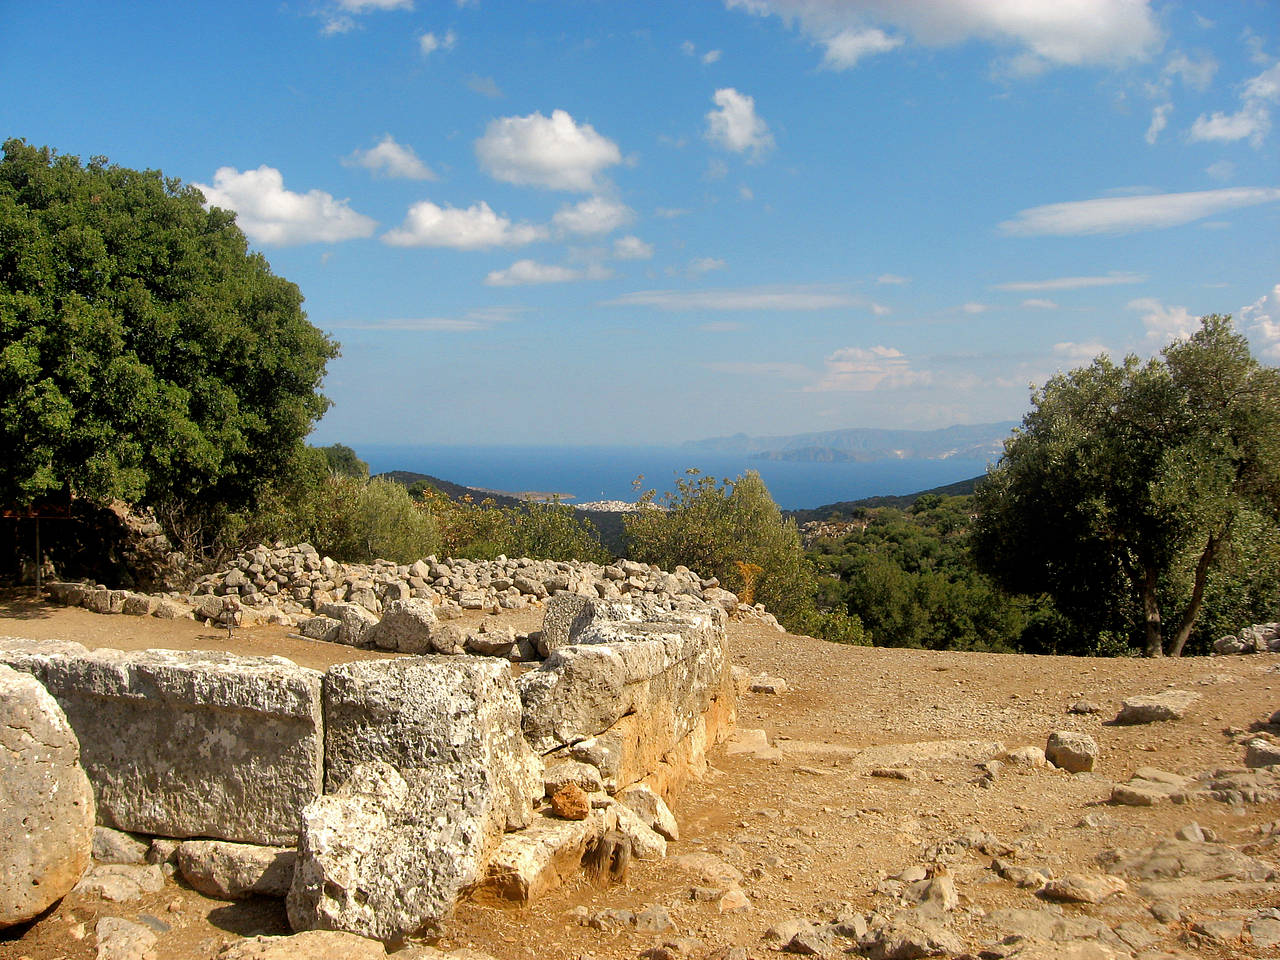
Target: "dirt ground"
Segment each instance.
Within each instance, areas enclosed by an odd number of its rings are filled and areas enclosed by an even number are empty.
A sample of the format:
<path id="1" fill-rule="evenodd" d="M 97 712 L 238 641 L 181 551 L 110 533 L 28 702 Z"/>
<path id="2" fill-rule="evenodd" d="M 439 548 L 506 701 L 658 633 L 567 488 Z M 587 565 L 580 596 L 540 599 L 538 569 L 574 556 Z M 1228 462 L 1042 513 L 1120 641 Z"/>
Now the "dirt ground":
<path id="1" fill-rule="evenodd" d="M 1243 762 L 1245 732 L 1258 729 L 1280 706 L 1280 654 L 1153 661 L 1057 658 L 847 647 L 778 632 L 763 625 L 731 624 L 732 661 L 752 674 L 783 677 L 789 686 L 782 695 L 746 694 L 739 701 L 739 728 L 762 728 L 775 749 L 761 754 L 714 751 L 707 779 L 689 786 L 674 807 L 682 831 L 665 861 L 633 862 L 627 882 L 601 888 L 579 878 L 522 910 L 463 903 L 439 948 L 472 947 L 500 958 L 632 958 L 670 941 L 695 958 L 729 945 L 744 945 L 752 957 L 769 955 L 761 935 L 773 924 L 790 919 L 829 920 L 842 911 L 891 911 L 899 903 L 892 877 L 937 858 L 939 844 L 978 829 L 1017 849 L 1018 862 L 1049 868 L 1056 875 L 1102 872 L 1097 856 L 1106 849 L 1148 847 L 1194 821 L 1222 843 L 1275 864 L 1277 851 L 1260 838 L 1280 814 L 1276 802 L 1229 804 L 1210 800 L 1132 808 L 1107 803 L 1112 785 L 1144 766 L 1190 775 Z M 1179 890 L 1180 917 L 1157 921 L 1132 880 L 1129 890 L 1100 904 L 1049 905 L 992 872 L 990 854 L 952 846 L 948 865 L 961 899 L 949 922 L 974 956 L 1005 933 L 991 918 L 997 909 L 1047 910 L 1128 930 L 1141 943 L 1133 957 L 1280 958 L 1280 949 L 1252 943 L 1247 934 L 1217 940 L 1195 931 L 1207 921 L 1244 920 L 1280 903 L 1277 883 L 1186 883 Z M 212 958 L 223 945 L 247 934 L 288 932 L 280 901 L 217 902 L 171 881 L 162 892 L 120 905 L 73 894 L 31 925 L 0 932 L 0 960 L 96 957 L 94 923 L 102 916 L 120 916 L 162 929 L 159 958 Z M 380 654 L 291 639 L 279 626 L 239 630 L 233 638 L 193 623 L 103 616 L 11 598 L 0 601 L 0 635 L 75 640 L 90 646 L 216 648 L 251 654 L 277 653 L 311 667 Z M 988 787 L 979 786 L 977 762 L 995 756 L 997 747 L 1042 746 L 1053 729 L 1092 734 L 1101 749 L 1096 771 L 1073 775 L 1055 769 L 1007 766 Z M 716 901 L 692 898 L 701 881 L 682 871 L 675 858 L 690 852 L 709 852 L 739 870 L 748 911 L 722 914 Z M 1201 695 L 1183 720 L 1140 726 L 1111 725 L 1123 699 L 1171 687 Z M 675 928 L 649 934 L 629 926 L 602 930 L 581 921 L 607 907 L 636 912 L 653 905 L 664 907 Z M 536 610 L 504 615 L 520 630 L 537 628 Z M 872 766 L 908 768 L 908 780 L 871 776 Z M 1101 708 L 1097 714 L 1069 713 L 1069 706 L 1084 698 Z"/>

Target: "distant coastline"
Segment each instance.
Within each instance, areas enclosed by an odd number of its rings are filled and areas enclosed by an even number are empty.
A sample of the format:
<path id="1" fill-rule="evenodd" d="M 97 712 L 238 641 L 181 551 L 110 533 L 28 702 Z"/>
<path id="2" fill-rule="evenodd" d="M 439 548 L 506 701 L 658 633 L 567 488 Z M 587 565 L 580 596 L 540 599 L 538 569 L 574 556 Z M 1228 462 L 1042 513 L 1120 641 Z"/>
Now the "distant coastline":
<path id="1" fill-rule="evenodd" d="M 506 497 L 529 499 L 555 492 L 568 504 L 603 501 L 634 503 L 645 490 L 669 491 L 692 469 L 722 479 L 732 479 L 752 469 L 760 473 L 778 505 L 784 509 L 811 509 L 821 505 L 869 497 L 903 495 L 964 480 L 984 473 L 990 458 L 952 457 L 941 459 L 915 459 L 827 462 L 753 459 L 749 453 L 700 450 L 687 447 L 431 445 L 385 445 L 352 443 L 358 455 L 369 463 L 373 473 L 420 472 Z"/>

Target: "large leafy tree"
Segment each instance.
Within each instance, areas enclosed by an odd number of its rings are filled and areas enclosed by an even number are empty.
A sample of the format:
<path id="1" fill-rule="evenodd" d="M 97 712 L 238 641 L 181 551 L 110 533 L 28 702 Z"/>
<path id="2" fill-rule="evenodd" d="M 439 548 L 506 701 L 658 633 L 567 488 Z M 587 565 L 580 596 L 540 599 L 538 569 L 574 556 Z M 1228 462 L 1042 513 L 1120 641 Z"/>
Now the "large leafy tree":
<path id="1" fill-rule="evenodd" d="M 1280 513 L 1280 371 L 1260 365 L 1226 316 L 1203 317 L 1198 332 L 1165 348 L 1161 356 L 1144 363 L 1131 356 L 1119 365 L 1102 356 L 1088 366 L 1054 377 L 1032 399 L 1032 408 L 977 492 L 978 519 L 971 544 L 979 566 L 1015 592 L 1050 594 L 1063 614 L 1094 631 L 1118 628 L 1138 637 L 1147 656 L 1180 655 L 1204 603 L 1211 572 L 1227 556 L 1245 518 L 1274 525 Z"/>
<path id="2" fill-rule="evenodd" d="M 201 192 L 157 171 L 139 171 L 64 155 L 14 139 L 6 142 L 0 166 L 0 503 L 20 504 L 69 495 L 147 503 L 171 501 L 232 507 L 248 503 L 263 480 L 280 470 L 329 403 L 318 391 L 327 360 L 336 355 L 336 346 L 306 320 L 298 287 L 273 274 L 264 258 L 250 251 L 230 211 L 204 208 Z"/>

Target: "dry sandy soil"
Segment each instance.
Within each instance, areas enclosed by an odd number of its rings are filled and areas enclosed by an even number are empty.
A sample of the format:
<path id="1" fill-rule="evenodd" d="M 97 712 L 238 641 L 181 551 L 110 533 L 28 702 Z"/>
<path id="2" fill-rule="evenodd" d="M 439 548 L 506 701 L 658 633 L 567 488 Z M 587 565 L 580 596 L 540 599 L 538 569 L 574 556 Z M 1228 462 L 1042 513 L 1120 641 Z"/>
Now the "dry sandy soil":
<path id="1" fill-rule="evenodd" d="M 947 922 L 974 957 L 1014 929 L 994 912 L 1014 908 L 1124 930 L 1128 943 L 1111 943 L 1118 957 L 1280 957 L 1280 950 L 1233 933 L 1262 909 L 1280 906 L 1280 884 L 1183 880 L 1167 889 L 1180 912 L 1157 919 L 1139 881 L 1102 903 L 1053 906 L 992 872 L 990 853 L 946 841 L 980 830 L 1013 849 L 1013 862 L 1048 868 L 1056 875 L 1103 872 L 1097 854 L 1112 848 L 1146 848 L 1195 821 L 1218 843 L 1280 867 L 1280 855 L 1266 826 L 1280 818 L 1277 802 L 1230 804 L 1209 799 L 1136 807 L 1109 805 L 1110 787 L 1144 766 L 1190 775 L 1243 762 L 1243 741 L 1280 707 L 1280 654 L 1153 661 L 1010 656 L 848 647 L 781 633 L 762 625 L 732 624 L 733 662 L 751 673 L 785 677 L 790 689 L 778 696 L 746 693 L 739 701 L 739 727 L 764 729 L 774 749 L 761 754 L 714 751 L 709 777 L 688 787 L 675 806 L 682 834 L 666 861 L 634 863 L 625 883 L 601 887 L 580 878 L 523 910 L 463 903 L 439 948 L 472 947 L 500 958 L 631 958 L 669 942 L 697 958 L 737 944 L 751 957 L 774 956 L 761 936 L 773 924 L 797 917 L 824 922 L 843 912 L 890 912 L 904 905 L 892 877 L 942 856 L 960 897 Z M 117 915 L 162 929 L 159 958 L 213 958 L 222 945 L 245 935 L 288 932 L 279 900 L 221 904 L 171 881 L 162 892 L 122 905 L 72 894 L 36 923 L 0 933 L 0 958 L 94 958 L 96 919 Z M 0 603 L 0 635 L 77 640 L 91 646 L 231 649 L 250 654 L 278 653 L 313 667 L 374 654 L 290 639 L 280 627 L 238 631 L 234 639 L 194 623 L 98 616 L 83 610 L 50 607 L 12 598 Z M 1044 744 L 1050 730 L 1089 732 L 1101 746 L 1097 771 L 1073 775 L 1055 769 L 1008 766 L 985 788 L 976 763 L 996 755 L 995 740 L 1010 748 Z M 681 869 L 674 858 L 690 852 L 708 852 L 739 870 L 750 909 L 721 914 L 717 900 L 692 899 L 693 889 L 707 884 Z M 1183 720 L 1140 726 L 1111 725 L 1123 699 L 1171 687 L 1201 694 Z M 644 933 L 631 926 L 603 930 L 582 921 L 607 908 L 637 912 L 653 905 L 664 907 L 675 929 Z M 907 766 L 911 780 L 871 776 L 871 768 Z M 1094 702 L 1101 711 L 1087 716 L 1067 711 L 1080 698 Z M 537 614 L 510 615 L 518 630 L 537 627 Z M 984 741 L 983 745 L 935 744 L 940 741 Z"/>

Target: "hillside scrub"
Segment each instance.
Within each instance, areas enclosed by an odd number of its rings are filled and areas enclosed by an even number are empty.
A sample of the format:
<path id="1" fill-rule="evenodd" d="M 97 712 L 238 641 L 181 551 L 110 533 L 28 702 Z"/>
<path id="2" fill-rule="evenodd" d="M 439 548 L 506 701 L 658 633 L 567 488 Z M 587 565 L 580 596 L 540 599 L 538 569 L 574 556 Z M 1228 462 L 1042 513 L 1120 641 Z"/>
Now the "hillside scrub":
<path id="1" fill-rule="evenodd" d="M 823 611 L 817 606 L 817 581 L 815 569 L 805 555 L 794 520 L 784 519 L 759 475 L 752 470 L 732 481 L 721 481 L 692 469 L 676 482 L 676 488 L 660 496 L 652 489 L 639 497 L 639 509 L 624 520 L 630 557 L 670 570 L 681 564 L 706 577 L 716 576 L 725 587 L 762 603 L 788 628 L 847 642 L 864 642 L 861 624 L 841 610 Z"/>

